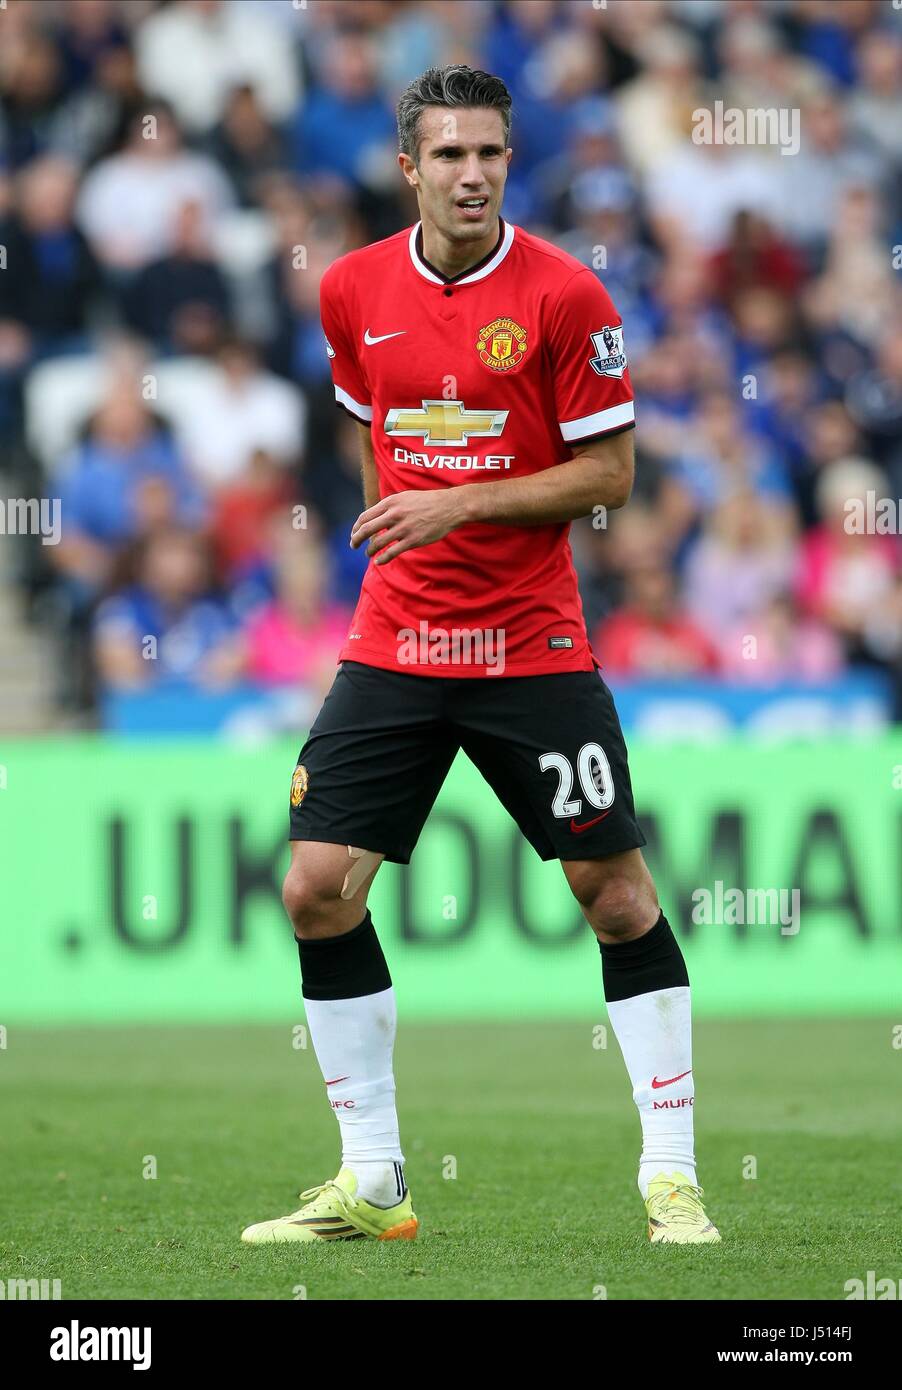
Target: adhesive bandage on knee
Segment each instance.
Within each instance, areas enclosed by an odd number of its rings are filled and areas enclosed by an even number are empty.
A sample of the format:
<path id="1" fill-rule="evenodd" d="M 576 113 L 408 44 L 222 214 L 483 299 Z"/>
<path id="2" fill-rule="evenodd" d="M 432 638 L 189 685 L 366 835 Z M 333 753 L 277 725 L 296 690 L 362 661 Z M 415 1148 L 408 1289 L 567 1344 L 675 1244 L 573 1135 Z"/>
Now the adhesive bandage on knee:
<path id="1" fill-rule="evenodd" d="M 347 900 L 352 899 L 369 874 L 378 867 L 385 857 L 383 853 L 374 852 L 359 848 L 348 846 L 348 852 L 354 861 L 351 868 L 345 878 L 341 892 L 341 898 Z"/>

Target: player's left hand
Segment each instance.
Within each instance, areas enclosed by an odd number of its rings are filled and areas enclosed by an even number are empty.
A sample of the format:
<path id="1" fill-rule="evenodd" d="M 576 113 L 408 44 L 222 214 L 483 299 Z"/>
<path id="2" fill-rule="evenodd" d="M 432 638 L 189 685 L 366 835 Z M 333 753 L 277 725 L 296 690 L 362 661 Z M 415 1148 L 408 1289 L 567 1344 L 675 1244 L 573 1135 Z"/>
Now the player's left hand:
<path id="1" fill-rule="evenodd" d="M 410 490 L 387 496 L 360 515 L 352 528 L 350 543 L 353 549 L 370 540 L 367 553 L 378 565 L 386 563 L 407 550 L 427 545 L 441 539 L 462 523 L 459 488 L 444 490 Z"/>

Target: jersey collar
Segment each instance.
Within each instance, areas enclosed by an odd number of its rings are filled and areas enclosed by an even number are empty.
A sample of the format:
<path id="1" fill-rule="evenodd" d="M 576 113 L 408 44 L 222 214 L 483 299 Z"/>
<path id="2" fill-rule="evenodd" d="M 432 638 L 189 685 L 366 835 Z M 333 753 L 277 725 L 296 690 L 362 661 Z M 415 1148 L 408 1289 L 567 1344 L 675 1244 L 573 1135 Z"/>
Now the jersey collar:
<path id="1" fill-rule="evenodd" d="M 408 242 L 410 258 L 415 269 L 423 278 L 434 284 L 445 285 L 455 284 L 460 285 L 477 282 L 485 278 L 495 270 L 505 258 L 514 240 L 515 227 L 499 217 L 499 237 L 493 250 L 481 261 L 455 277 L 446 277 L 422 256 L 421 222 L 417 222 L 411 229 Z"/>

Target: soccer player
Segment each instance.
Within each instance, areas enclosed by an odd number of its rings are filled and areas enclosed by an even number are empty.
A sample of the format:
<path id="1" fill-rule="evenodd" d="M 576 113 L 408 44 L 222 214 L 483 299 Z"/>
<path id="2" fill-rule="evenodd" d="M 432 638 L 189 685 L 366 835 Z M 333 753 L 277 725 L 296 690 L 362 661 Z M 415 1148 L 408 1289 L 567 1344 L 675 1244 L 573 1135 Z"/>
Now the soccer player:
<path id="1" fill-rule="evenodd" d="M 510 151 L 510 93 L 495 76 L 457 65 L 427 71 L 404 92 L 398 107 L 401 170 L 418 197 L 420 221 L 409 229 L 336 260 L 321 280 L 321 312 L 337 402 L 359 422 L 365 505 L 350 536 L 371 558 L 333 685 L 299 755 L 290 791 L 292 856 L 282 895 L 298 944 L 307 1019 L 327 1094 L 341 1127 L 342 1165 L 335 1179 L 303 1192 L 299 1211 L 246 1228 L 245 1242 L 412 1238 L 418 1229 L 405 1179 L 392 1071 L 397 1010 L 391 980 L 367 904 L 367 893 L 383 859 L 406 865 L 451 763 L 462 746 L 542 859 L 556 859 L 599 943 L 607 1009 L 629 1074 L 644 1136 L 638 1178 L 654 1243 L 709 1243 L 721 1238 L 704 1211 L 695 1173 L 689 983 L 685 964 L 644 862 L 620 723 L 588 641 L 568 539 L 572 519 L 626 504 L 632 487 L 634 406 L 619 316 L 593 270 L 500 217 Z"/>

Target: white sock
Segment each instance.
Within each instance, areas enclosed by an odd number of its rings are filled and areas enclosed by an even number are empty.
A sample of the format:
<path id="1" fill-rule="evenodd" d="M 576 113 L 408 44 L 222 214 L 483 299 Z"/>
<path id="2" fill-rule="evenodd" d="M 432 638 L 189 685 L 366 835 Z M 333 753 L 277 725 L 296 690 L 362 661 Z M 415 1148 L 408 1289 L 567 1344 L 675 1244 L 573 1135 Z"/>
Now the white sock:
<path id="1" fill-rule="evenodd" d="M 397 1161 L 392 1163 L 361 1161 L 343 1164 L 353 1171 L 358 1182 L 357 1195 L 374 1206 L 387 1209 L 396 1205 L 402 1200 L 407 1190 L 403 1172 L 403 1162 Z"/>
<path id="2" fill-rule="evenodd" d="M 304 999 L 307 1022 L 324 1081 L 328 1099 L 338 1119 L 342 1142 L 342 1165 L 353 1172 L 358 1182 L 357 1195 L 377 1206 L 388 1207 L 398 1204 L 404 1193 L 403 1169 L 404 1157 L 400 1145 L 392 1061 L 397 1019 L 395 995 L 392 987 L 374 994 L 355 998 L 328 1000 Z"/>
<path id="3" fill-rule="evenodd" d="M 639 1111 L 643 1141 L 638 1180 L 639 1190 L 645 1199 L 650 1179 L 661 1172 L 680 1171 L 696 1184 L 693 1123 L 694 1093 L 691 1050 L 691 993 L 688 986 L 676 986 L 607 1004 L 608 1014 L 623 1055 L 633 1088 L 633 1097 Z"/>

